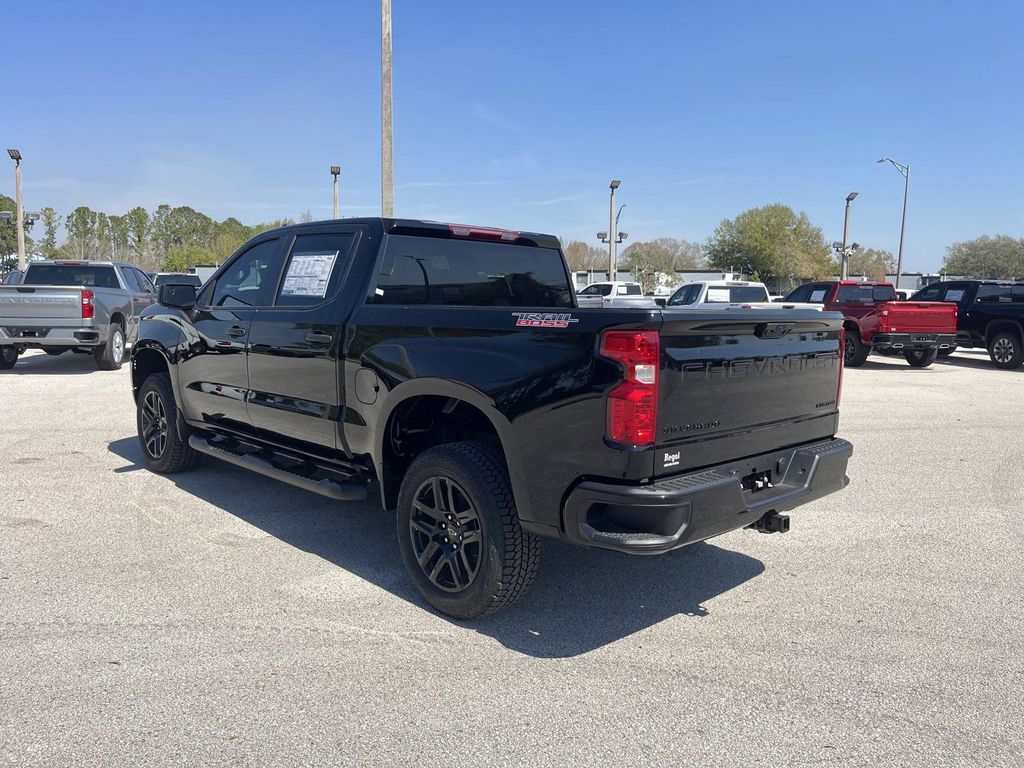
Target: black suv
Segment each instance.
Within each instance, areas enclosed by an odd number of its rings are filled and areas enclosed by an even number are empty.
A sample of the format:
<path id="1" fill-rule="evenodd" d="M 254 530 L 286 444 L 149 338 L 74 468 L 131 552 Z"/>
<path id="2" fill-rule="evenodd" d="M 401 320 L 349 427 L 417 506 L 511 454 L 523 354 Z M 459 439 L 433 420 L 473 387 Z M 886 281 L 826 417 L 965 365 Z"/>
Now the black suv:
<path id="1" fill-rule="evenodd" d="M 1024 363 L 1024 282 L 988 280 L 957 280 L 933 284 L 919 291 L 910 298 L 914 301 L 942 301 L 958 304 L 958 318 L 956 342 L 958 347 L 987 349 L 994 366 L 1004 369 L 1017 369 Z M 939 354 L 948 355 L 954 348 Z"/>

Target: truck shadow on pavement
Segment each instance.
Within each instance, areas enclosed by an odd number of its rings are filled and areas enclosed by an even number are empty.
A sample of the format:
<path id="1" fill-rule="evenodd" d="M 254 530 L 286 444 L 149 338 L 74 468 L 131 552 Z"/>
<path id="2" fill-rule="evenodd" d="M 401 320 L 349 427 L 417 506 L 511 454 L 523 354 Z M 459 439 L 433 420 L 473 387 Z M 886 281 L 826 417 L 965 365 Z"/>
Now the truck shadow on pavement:
<path id="1" fill-rule="evenodd" d="M 67 352 L 61 355 L 36 354 L 22 355 L 13 368 L 3 371 L 1 375 L 72 375 L 107 372 L 98 370 L 93 354 L 78 354 L 71 352 Z"/>
<path id="2" fill-rule="evenodd" d="M 658 557 L 636 557 L 608 551 L 585 549 L 554 540 L 542 541 L 540 573 L 533 587 L 519 601 L 493 616 L 470 622 L 451 622 L 493 638 L 511 650 L 539 658 L 563 658 L 583 654 L 680 615 L 699 619 L 709 614 L 704 603 L 763 573 L 763 562 L 704 542 Z M 392 516 L 381 511 L 373 487 L 367 503 L 341 504 L 205 457 L 196 469 L 166 478 L 182 490 L 220 508 L 288 544 L 334 564 L 423 609 L 431 610 L 413 588 L 400 561 Z M 114 472 L 143 470 L 141 451 L 135 436 L 109 443 L 109 451 L 132 463 Z"/>

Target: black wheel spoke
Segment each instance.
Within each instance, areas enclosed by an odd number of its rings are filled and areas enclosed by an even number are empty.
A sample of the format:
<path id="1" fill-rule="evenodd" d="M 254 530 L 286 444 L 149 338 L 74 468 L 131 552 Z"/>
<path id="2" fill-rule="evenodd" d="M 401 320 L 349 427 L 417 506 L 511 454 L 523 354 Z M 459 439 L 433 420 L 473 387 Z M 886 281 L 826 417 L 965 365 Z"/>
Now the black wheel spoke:
<path id="1" fill-rule="evenodd" d="M 414 555 L 422 571 L 434 586 L 446 592 L 461 592 L 472 585 L 479 572 L 483 555 L 481 522 L 471 498 L 455 481 L 448 477 L 433 476 L 421 484 L 413 498 L 409 529 Z"/>

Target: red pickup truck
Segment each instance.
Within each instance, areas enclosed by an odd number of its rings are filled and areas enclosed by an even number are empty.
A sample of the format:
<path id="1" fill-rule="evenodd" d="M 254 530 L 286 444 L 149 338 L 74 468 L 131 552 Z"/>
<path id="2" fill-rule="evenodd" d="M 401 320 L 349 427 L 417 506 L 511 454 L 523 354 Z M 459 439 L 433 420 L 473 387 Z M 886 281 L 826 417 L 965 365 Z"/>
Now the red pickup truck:
<path id="1" fill-rule="evenodd" d="M 890 283 L 853 281 L 826 281 L 805 284 L 795 289 L 784 300 L 788 302 L 823 304 L 823 310 L 841 312 L 845 318 L 845 365 L 851 367 L 862 366 L 871 350 L 889 355 L 901 353 L 912 367 L 928 367 L 934 362 L 939 351 L 954 348 L 957 323 L 957 305 L 939 302 L 898 301 L 894 287 Z"/>

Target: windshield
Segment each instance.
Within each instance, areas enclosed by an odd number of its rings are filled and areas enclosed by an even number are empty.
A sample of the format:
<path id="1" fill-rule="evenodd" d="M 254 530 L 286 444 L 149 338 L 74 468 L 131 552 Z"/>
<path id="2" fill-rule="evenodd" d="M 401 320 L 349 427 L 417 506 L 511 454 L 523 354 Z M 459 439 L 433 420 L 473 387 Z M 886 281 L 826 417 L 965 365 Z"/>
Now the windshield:
<path id="1" fill-rule="evenodd" d="M 84 286 L 93 287 L 120 288 L 113 266 L 59 264 L 39 264 L 29 266 L 22 281 L 26 285 Z"/>

